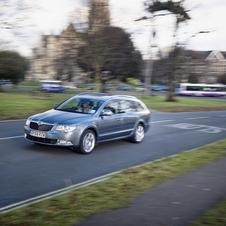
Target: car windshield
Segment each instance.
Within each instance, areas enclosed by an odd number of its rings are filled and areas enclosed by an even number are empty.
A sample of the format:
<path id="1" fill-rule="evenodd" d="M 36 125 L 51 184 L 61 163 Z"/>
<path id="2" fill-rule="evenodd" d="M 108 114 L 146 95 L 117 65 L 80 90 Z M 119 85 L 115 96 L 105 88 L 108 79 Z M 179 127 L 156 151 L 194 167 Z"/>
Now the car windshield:
<path id="1" fill-rule="evenodd" d="M 89 98 L 91 99 L 86 98 L 76 97 L 72 97 L 59 105 L 54 109 L 62 111 L 79 113 L 84 114 L 94 114 L 99 108 L 103 103 L 103 101 L 95 99 Z"/>

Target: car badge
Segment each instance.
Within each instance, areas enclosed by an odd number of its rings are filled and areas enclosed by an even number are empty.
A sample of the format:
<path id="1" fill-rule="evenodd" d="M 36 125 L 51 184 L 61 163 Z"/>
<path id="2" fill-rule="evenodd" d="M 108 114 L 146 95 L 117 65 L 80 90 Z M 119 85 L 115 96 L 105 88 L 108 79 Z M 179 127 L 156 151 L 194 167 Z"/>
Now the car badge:
<path id="1" fill-rule="evenodd" d="M 38 126 L 42 125 L 42 122 L 39 121 L 37 122 Z"/>

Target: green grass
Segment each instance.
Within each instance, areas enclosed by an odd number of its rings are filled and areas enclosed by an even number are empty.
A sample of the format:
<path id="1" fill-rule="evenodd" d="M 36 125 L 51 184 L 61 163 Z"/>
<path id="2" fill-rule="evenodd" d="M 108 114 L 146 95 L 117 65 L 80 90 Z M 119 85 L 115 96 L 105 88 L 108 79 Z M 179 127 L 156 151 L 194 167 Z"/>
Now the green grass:
<path id="1" fill-rule="evenodd" d="M 14 94 L 13 92 L 8 93 L 4 92 L 0 94 L 0 120 L 11 119 L 15 119 L 26 118 L 31 115 L 47 110 L 51 109 L 55 103 L 59 103 L 68 98 L 76 94 L 75 91 L 68 90 L 66 93 L 56 94 L 51 94 L 47 95 L 43 93 L 39 92 L 34 92 L 34 90 L 17 92 L 17 89 Z M 152 96 L 150 97 L 139 97 L 150 109 L 154 109 L 159 111 L 168 112 L 198 111 L 217 110 L 226 110 L 226 101 L 204 99 L 192 98 L 177 98 L 178 101 L 174 102 L 166 102 L 164 96 Z"/>
<path id="2" fill-rule="evenodd" d="M 226 199 L 225 199 L 213 208 L 207 211 L 202 217 L 195 221 L 190 224 L 189 226 L 225 226 L 226 224 Z"/>
<path id="3" fill-rule="evenodd" d="M 37 82 L 33 81 L 25 81 L 18 83 L 18 86 L 36 86 L 36 87 L 40 86 L 40 82 L 36 81 Z"/>
<path id="4" fill-rule="evenodd" d="M 19 94 L 0 93 L 0 118 L 1 120 L 10 119 L 17 119 L 26 118 L 31 115 L 42 112 L 46 110 L 52 109 L 54 104 L 62 102 L 63 100 L 72 96 L 73 95 L 67 94 L 51 94 L 48 96 L 41 94 L 32 95 L 30 92 L 30 95 L 18 93 Z"/>
<path id="5" fill-rule="evenodd" d="M 128 206 L 135 197 L 141 193 L 162 182 L 176 177 L 194 168 L 202 165 L 226 155 L 226 139 L 218 143 L 206 146 L 192 152 L 184 152 L 173 158 L 166 158 L 159 162 L 148 163 L 142 166 L 125 170 L 120 173 L 115 175 L 109 179 L 99 183 L 78 189 L 76 189 L 66 194 L 54 197 L 48 200 L 25 207 L 0 215 L 0 219 L 1 225 L 8 226 L 37 226 L 41 225 L 56 226 L 71 226 L 86 218 L 91 215 L 104 212 L 122 207 Z M 212 219 L 213 225 L 219 225 L 214 223 L 216 223 L 218 215 L 214 212 L 210 213 Z M 224 220 L 224 226 L 226 222 L 222 217 L 222 221 Z"/>
<path id="6" fill-rule="evenodd" d="M 167 99 L 163 96 L 156 96 L 152 97 L 140 97 L 141 100 L 146 103 L 146 105 L 150 108 L 152 108 L 160 111 L 169 112 L 174 112 L 195 111 L 203 111 L 222 110 L 226 110 L 226 101 L 222 101 L 217 99 L 213 99 L 185 97 L 176 97 L 177 101 L 175 102 L 166 102 L 165 99 Z"/>

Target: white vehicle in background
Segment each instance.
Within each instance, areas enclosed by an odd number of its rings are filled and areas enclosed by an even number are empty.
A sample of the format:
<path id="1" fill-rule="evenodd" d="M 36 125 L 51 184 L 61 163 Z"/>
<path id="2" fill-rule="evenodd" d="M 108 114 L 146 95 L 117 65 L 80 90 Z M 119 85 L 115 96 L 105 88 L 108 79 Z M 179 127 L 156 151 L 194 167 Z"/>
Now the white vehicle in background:
<path id="1" fill-rule="evenodd" d="M 64 92 L 66 88 L 62 85 L 62 81 L 58 80 L 41 80 L 40 82 L 41 86 L 41 90 L 45 92 L 60 93 Z"/>
<path id="2" fill-rule="evenodd" d="M 145 85 L 141 84 L 142 85 L 139 85 L 135 87 L 135 91 L 142 92 L 146 90 L 146 89 Z"/>
<path id="3" fill-rule="evenodd" d="M 210 97 L 219 97 L 226 96 L 226 85 L 220 84 L 208 84 L 200 83 L 195 84 L 189 83 L 181 83 L 177 85 L 175 91 L 176 95 L 185 96 L 191 96 Z"/>
<path id="4" fill-rule="evenodd" d="M 67 89 L 77 89 L 77 88 L 74 84 L 73 82 L 68 82 L 64 83 L 61 85 Z"/>

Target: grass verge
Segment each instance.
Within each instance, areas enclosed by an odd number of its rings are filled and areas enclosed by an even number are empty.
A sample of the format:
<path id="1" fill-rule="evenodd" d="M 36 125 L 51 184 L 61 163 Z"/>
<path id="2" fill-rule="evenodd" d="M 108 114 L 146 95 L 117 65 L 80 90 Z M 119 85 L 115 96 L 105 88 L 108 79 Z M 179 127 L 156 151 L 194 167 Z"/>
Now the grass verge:
<path id="1" fill-rule="evenodd" d="M 45 95 L 42 93 L 30 93 L 32 92 L 26 94 L 22 92 L 23 93 L 0 93 L 0 120 L 13 119 L 17 119 L 26 118 L 31 115 L 51 109 L 55 103 L 60 103 L 64 100 L 76 94 L 77 93 L 70 92 L 58 94 L 53 94 Z M 150 97 L 139 97 L 150 109 L 154 109 L 159 111 L 168 112 L 180 112 L 216 110 L 226 110 L 226 102 L 215 99 L 216 100 L 193 98 L 177 98 L 178 102 L 166 102 L 164 96 L 152 96 Z"/>
<path id="2" fill-rule="evenodd" d="M 189 226 L 225 226 L 226 224 L 226 199 L 213 208 L 209 210 L 200 218 L 190 224 Z"/>
<path id="3" fill-rule="evenodd" d="M 157 109 L 155 110 L 166 112 L 181 112 L 202 111 L 207 111 L 222 110 L 226 110 L 226 101 L 223 101 L 216 98 L 217 99 L 210 99 L 203 97 L 204 98 L 190 97 L 176 97 L 177 101 L 175 102 L 169 102 L 165 101 L 165 96 L 156 96 L 152 97 L 140 97 L 141 100 L 150 108 Z"/>
<path id="4" fill-rule="evenodd" d="M 48 200 L 15 210 L 11 212 L 0 215 L 0 224 L 6 226 L 37 226 L 41 225 L 56 226 L 69 226 L 74 225 L 83 219 L 94 214 L 100 213 L 122 207 L 128 206 L 134 197 L 147 190 L 159 183 L 176 177 L 194 168 L 219 158 L 226 155 L 226 139 L 215 144 L 209 145 L 192 152 L 184 152 L 173 158 L 166 158 L 162 161 L 149 163 L 139 167 L 131 168 L 127 169 L 105 181 L 96 184 L 72 191 L 66 194 L 54 197 Z M 213 220 L 216 216 L 213 213 Z"/>

